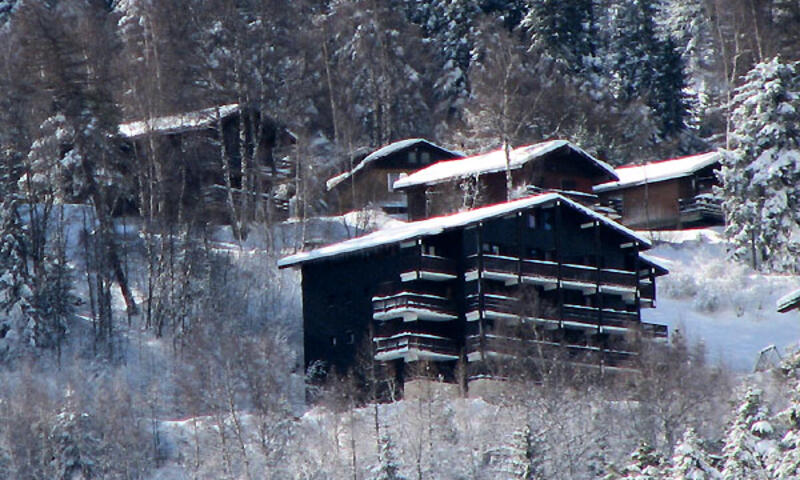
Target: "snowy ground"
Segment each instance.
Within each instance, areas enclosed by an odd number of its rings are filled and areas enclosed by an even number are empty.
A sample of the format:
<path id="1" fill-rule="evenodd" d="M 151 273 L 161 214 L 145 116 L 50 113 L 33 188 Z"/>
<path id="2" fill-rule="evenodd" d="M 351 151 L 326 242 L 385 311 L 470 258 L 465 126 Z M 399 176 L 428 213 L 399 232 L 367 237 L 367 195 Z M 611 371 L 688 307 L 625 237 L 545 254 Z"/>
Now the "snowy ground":
<path id="1" fill-rule="evenodd" d="M 757 273 L 747 267 L 726 259 L 726 245 L 719 229 L 709 229 L 669 232 L 654 232 L 646 234 L 654 240 L 655 247 L 647 253 L 668 267 L 671 273 L 657 281 L 657 308 L 643 311 L 643 320 L 668 325 L 671 332 L 679 328 L 691 342 L 705 342 L 710 361 L 724 363 L 738 372 L 752 371 L 760 350 L 774 344 L 782 355 L 787 348 L 795 347 L 800 339 L 800 312 L 780 313 L 776 312 L 776 301 L 788 292 L 800 286 L 800 277 L 787 275 L 768 275 Z"/>

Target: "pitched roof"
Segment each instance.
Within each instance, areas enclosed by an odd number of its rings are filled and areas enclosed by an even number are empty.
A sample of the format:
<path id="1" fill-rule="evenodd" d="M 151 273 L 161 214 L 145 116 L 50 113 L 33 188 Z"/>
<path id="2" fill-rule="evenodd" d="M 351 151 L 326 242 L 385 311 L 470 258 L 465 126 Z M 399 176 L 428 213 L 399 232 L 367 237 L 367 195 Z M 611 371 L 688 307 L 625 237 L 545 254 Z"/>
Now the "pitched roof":
<path id="1" fill-rule="evenodd" d="M 326 188 L 330 190 L 343 181 L 365 168 L 370 164 L 380 159 L 387 157 L 404 149 L 416 146 L 423 145 L 437 149 L 456 157 L 464 157 L 463 153 L 447 149 L 422 138 L 412 138 L 394 142 L 384 146 L 368 155 L 351 170 L 338 175 L 329 179 L 326 183 Z"/>
<path id="2" fill-rule="evenodd" d="M 149 120 L 136 121 L 120 124 L 119 131 L 122 136 L 130 138 L 141 136 L 148 133 L 177 133 L 209 127 L 215 122 L 218 116 L 224 118 L 234 113 L 239 111 L 239 104 L 228 104 L 180 114 L 153 118 Z"/>
<path id="3" fill-rule="evenodd" d="M 782 297 L 777 300 L 776 305 L 777 311 L 781 313 L 785 313 L 793 309 L 800 307 L 800 289 L 793 291 Z"/>
<path id="4" fill-rule="evenodd" d="M 503 148 L 480 155 L 454 160 L 442 161 L 395 181 L 394 188 L 401 189 L 418 185 L 431 185 L 466 177 L 504 171 L 506 167 L 506 157 Z M 579 147 L 565 140 L 553 140 L 516 148 L 510 151 L 510 169 L 517 169 L 532 161 L 561 148 L 567 148 L 575 152 L 606 172 L 612 178 L 618 178 L 613 168 L 589 154 Z"/>
<path id="5" fill-rule="evenodd" d="M 620 180 L 597 185 L 593 188 L 595 192 L 609 191 L 641 185 L 648 183 L 654 183 L 689 176 L 702 169 L 720 161 L 722 155 L 719 150 L 701 154 L 632 166 L 618 167 L 616 171 Z"/>
<path id="6" fill-rule="evenodd" d="M 651 247 L 651 242 L 626 227 L 595 212 L 557 193 L 547 193 L 458 213 L 422 220 L 379 230 L 367 235 L 283 258 L 277 264 L 282 268 L 293 266 L 312 261 L 358 252 L 389 245 L 417 238 L 436 235 L 455 228 L 464 227 L 482 221 L 540 205 L 560 201 L 572 208 L 598 220 L 628 237 L 639 242 L 647 248 Z"/>

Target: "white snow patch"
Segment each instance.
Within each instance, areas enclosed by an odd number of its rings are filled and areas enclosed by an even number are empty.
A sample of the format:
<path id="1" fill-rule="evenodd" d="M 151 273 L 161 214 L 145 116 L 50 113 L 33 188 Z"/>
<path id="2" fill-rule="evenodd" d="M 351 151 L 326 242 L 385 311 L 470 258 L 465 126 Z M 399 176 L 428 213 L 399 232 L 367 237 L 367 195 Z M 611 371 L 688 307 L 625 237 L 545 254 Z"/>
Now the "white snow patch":
<path id="1" fill-rule="evenodd" d="M 780 314 L 774 308 L 776 301 L 784 292 L 797 288 L 800 281 L 796 276 L 759 273 L 727 258 L 728 243 L 722 239 L 720 228 L 683 232 L 660 232 L 656 246 L 648 253 L 670 269 L 670 274 L 658 280 L 657 309 L 642 309 L 642 321 L 668 325 L 671 336 L 677 328 L 682 331 L 692 343 L 702 342 L 706 346 L 710 360 L 725 364 L 737 371 L 752 371 L 762 349 L 772 344 L 782 353 L 796 345 L 800 339 L 800 322 L 795 314 Z"/>

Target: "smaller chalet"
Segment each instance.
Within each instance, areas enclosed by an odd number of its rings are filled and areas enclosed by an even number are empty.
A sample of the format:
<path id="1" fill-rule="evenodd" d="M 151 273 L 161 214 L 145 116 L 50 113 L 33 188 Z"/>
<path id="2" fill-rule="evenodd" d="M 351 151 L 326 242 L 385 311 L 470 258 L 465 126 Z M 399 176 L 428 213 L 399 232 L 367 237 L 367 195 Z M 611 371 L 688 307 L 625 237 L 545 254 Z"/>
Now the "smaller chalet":
<path id="1" fill-rule="evenodd" d="M 506 201 L 509 197 L 513 198 L 523 196 L 516 192 L 537 191 L 557 191 L 581 202 L 591 204 L 596 197 L 592 193 L 592 187 L 600 183 L 618 179 L 612 167 L 592 156 L 580 148 L 565 140 L 555 140 L 512 149 L 509 154 L 510 162 L 508 166 L 505 150 L 501 149 L 484 154 L 461 159 L 441 162 L 414 173 L 395 182 L 394 188 L 407 193 L 410 219 L 415 220 L 469 208 Z M 508 167 L 511 173 L 514 192 L 509 195 L 506 173 Z"/>
<path id="2" fill-rule="evenodd" d="M 148 205 L 140 205 L 140 210 L 150 208 L 148 197 L 161 198 L 161 205 L 153 204 L 159 215 L 174 216 L 180 207 L 187 218 L 197 215 L 205 220 L 227 221 L 227 211 L 224 206 L 227 190 L 222 159 L 224 158 L 231 176 L 231 189 L 238 205 L 243 193 L 256 197 L 279 218 L 287 215 L 288 198 L 278 198 L 274 192 L 281 191 L 278 187 L 292 178 L 291 165 L 274 153 L 279 149 L 295 143 L 295 138 L 290 132 L 271 119 L 263 117 L 254 108 L 243 108 L 236 103 L 127 123 L 119 125 L 119 134 L 128 144 L 142 179 L 140 184 L 144 190 L 138 197 Z M 252 177 L 243 185 L 241 165 L 243 154 L 251 157 Z M 159 165 L 157 172 L 147 171 L 147 164 Z M 239 135 L 244 126 L 244 136 Z"/>
<path id="3" fill-rule="evenodd" d="M 621 222 L 629 227 L 639 229 L 678 229 L 703 226 L 722 225 L 724 221 L 720 199 L 714 195 L 714 188 L 720 184 L 717 175 L 720 166 L 721 152 L 714 151 L 696 155 L 635 166 L 619 167 L 616 171 L 620 180 L 595 186 L 594 190 L 599 196 L 602 203 L 613 205 L 621 217 Z"/>
<path id="4" fill-rule="evenodd" d="M 634 367 L 641 338 L 666 338 L 666 326 L 641 322 L 641 309 L 656 306 L 655 278 L 668 272 L 640 253 L 652 247 L 649 241 L 623 226 L 559 194 L 547 193 L 380 230 L 364 236 L 281 259 L 278 267 L 299 267 L 302 271 L 305 367 L 321 362 L 342 372 L 362 366 L 365 358 L 379 366 L 378 370 L 401 385 L 415 376 L 432 374 L 466 387 L 469 379 L 495 375 L 494 365 L 508 358 L 523 358 L 534 364 L 555 361 L 571 367 L 588 368 L 601 373 Z"/>
<path id="5" fill-rule="evenodd" d="M 403 176 L 439 161 L 464 157 L 460 152 L 452 151 L 421 138 L 412 138 L 391 143 L 371 153 L 358 162 L 354 168 L 328 180 L 326 186 L 332 197 L 338 214 L 372 205 L 380 208 L 387 213 L 405 216 L 407 208 L 405 195 L 394 190 L 393 185 L 395 181 Z"/>

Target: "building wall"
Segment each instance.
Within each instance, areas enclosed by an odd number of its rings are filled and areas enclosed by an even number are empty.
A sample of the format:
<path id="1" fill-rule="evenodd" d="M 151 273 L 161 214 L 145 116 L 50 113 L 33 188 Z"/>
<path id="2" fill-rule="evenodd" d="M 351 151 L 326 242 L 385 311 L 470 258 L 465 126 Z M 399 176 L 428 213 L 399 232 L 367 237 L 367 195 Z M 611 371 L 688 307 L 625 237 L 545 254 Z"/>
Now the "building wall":
<path id="1" fill-rule="evenodd" d="M 612 197 L 616 196 L 621 197 L 623 210 L 622 223 L 633 228 L 661 228 L 677 226 L 679 219 L 679 208 L 678 199 L 689 194 L 691 189 L 687 187 L 686 178 L 671 180 L 633 187 L 606 195 Z"/>

